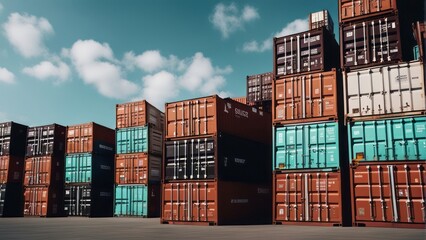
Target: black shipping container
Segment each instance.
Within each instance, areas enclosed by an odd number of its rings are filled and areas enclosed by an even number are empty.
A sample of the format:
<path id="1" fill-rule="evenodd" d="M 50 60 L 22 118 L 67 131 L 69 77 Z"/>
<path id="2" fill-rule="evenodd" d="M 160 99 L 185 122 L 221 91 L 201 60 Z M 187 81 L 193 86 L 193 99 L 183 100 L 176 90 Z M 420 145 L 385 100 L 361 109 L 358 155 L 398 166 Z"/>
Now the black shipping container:
<path id="1" fill-rule="evenodd" d="M 317 71 L 328 71 L 339 66 L 339 46 L 333 34 L 324 27 L 304 32 L 282 37 L 274 38 L 274 67 L 275 79 L 285 75 L 289 75 Z"/>
<path id="2" fill-rule="evenodd" d="M 21 183 L 8 183 L 6 184 L 0 184 L 0 217 L 22 217 L 23 215 L 23 188 Z"/>
<path id="3" fill-rule="evenodd" d="M 65 185 L 65 202 L 64 209 L 65 213 L 69 216 L 76 216 L 99 217 L 113 217 L 113 184 L 109 187 L 93 187 L 87 184 L 83 184 L 81 185 Z"/>
<path id="4" fill-rule="evenodd" d="M 33 156 L 51 155 L 52 154 L 60 155 L 64 155 L 65 151 L 65 143 L 66 127 L 57 124 L 53 124 L 44 126 L 32 127 L 28 129 L 27 140 L 27 147 L 26 156 L 30 157 Z"/>
<path id="5" fill-rule="evenodd" d="M 342 67 L 351 69 L 362 68 L 381 64 L 398 62 L 404 60 L 413 60 L 409 57 L 404 57 L 403 54 L 410 54 L 412 57 L 412 46 L 410 51 L 403 51 L 402 46 L 405 43 L 401 37 L 400 31 L 401 27 L 399 23 L 398 15 L 392 14 L 393 15 L 384 16 L 357 22 L 351 22 L 341 26 L 341 45 Z"/>
<path id="6" fill-rule="evenodd" d="M 25 156 L 26 144 L 26 140 L 28 127 L 14 122 L 7 122 L 3 123 L 0 123 L 0 156 L 12 155 L 13 156 Z"/>
<path id="7" fill-rule="evenodd" d="M 253 103 L 265 101 L 271 101 L 272 97 L 272 87 L 273 75 L 272 71 L 267 73 L 259 74 L 247 76 L 247 100 L 249 103 Z"/>
<path id="8" fill-rule="evenodd" d="M 166 141 L 165 146 L 165 163 L 164 180 L 197 180 L 216 179 L 226 181 L 232 181 L 262 183 L 270 182 L 272 176 L 271 171 L 271 146 L 223 133 L 217 135 L 204 138 L 189 138 L 184 140 Z"/>

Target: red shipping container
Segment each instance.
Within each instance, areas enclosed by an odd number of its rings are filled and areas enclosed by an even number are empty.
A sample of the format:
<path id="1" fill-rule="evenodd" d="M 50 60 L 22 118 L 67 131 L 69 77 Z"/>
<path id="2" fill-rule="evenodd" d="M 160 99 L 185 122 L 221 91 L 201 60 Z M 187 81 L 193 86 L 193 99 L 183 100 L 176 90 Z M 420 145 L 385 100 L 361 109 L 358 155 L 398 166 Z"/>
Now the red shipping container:
<path id="1" fill-rule="evenodd" d="M 399 162 L 361 162 L 357 165 L 353 165 L 350 172 L 351 180 L 352 202 L 352 215 L 354 225 L 360 226 L 383 227 L 395 227 L 418 228 L 424 229 L 426 221 L 426 194 L 425 172 L 426 165 L 426 161 L 401 161 Z"/>
<path id="2" fill-rule="evenodd" d="M 335 120 L 342 116 L 342 111 L 339 111 L 339 103 L 343 102 L 342 95 L 342 73 L 334 69 L 332 71 L 286 77 L 274 80 L 273 90 L 273 122 L 279 124 L 319 121 Z"/>
<path id="3" fill-rule="evenodd" d="M 36 186 L 63 185 L 64 183 L 64 163 L 65 161 L 63 156 L 43 156 L 39 157 L 30 157 L 25 160 L 24 186 L 28 186 L 32 185 Z"/>
<path id="4" fill-rule="evenodd" d="M 66 154 L 78 153 L 91 152 L 98 154 L 114 154 L 115 138 L 115 132 L 114 130 L 92 122 L 91 123 L 69 126 L 67 127 L 66 144 Z"/>
<path id="5" fill-rule="evenodd" d="M 339 0 L 339 22 L 345 22 L 368 18 L 390 12 L 394 12 L 397 11 L 397 0 Z"/>
<path id="6" fill-rule="evenodd" d="M 146 153 L 138 153 L 134 154 L 122 154 L 116 155 L 115 160 L 115 184 L 147 184 L 150 182 L 160 182 L 161 178 L 161 162 L 162 160 L 160 156 L 157 156 Z"/>
<path id="7" fill-rule="evenodd" d="M 350 207 L 346 184 L 345 175 L 340 172 L 304 171 L 290 171 L 283 173 L 274 173 L 273 204 L 274 210 L 273 223 L 278 224 L 318 225 L 341 226 L 346 226 L 350 225 Z"/>
<path id="8" fill-rule="evenodd" d="M 64 187 L 56 187 L 38 186 L 36 187 L 25 187 L 24 192 L 24 216 L 33 216 L 54 217 L 65 216 L 64 211 Z"/>
<path id="9" fill-rule="evenodd" d="M 154 128 L 158 130 L 163 130 L 164 120 L 164 113 L 159 110 L 145 100 L 141 101 L 119 104 L 116 105 L 116 128 L 127 128 L 132 127 L 149 125 Z"/>
<path id="10" fill-rule="evenodd" d="M 245 224 L 261 224 L 270 223 L 271 215 L 271 187 L 263 185 L 232 182 L 195 181 L 190 182 L 168 183 L 163 184 L 162 191 L 162 211 L 161 222 L 168 224 L 216 225 Z"/>
<path id="11" fill-rule="evenodd" d="M 0 156 L 0 184 L 11 183 L 13 182 L 22 184 L 23 179 L 24 157 L 10 156 Z"/>
<path id="12" fill-rule="evenodd" d="M 257 108 L 251 107 L 228 98 L 223 99 L 216 95 L 212 96 L 169 103 L 166 104 L 166 140 L 195 136 L 215 135 L 219 132 L 222 132 L 264 143 L 270 143 L 272 138 L 271 127 L 271 114 L 258 110 Z"/>

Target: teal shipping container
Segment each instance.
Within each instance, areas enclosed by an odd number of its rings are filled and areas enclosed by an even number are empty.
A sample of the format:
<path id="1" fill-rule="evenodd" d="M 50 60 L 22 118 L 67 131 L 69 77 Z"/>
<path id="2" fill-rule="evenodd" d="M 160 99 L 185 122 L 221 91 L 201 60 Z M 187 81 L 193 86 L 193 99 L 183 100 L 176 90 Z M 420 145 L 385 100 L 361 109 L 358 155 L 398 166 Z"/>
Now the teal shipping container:
<path id="1" fill-rule="evenodd" d="M 419 46 L 417 45 L 413 47 L 413 50 L 414 60 L 419 60 L 420 58 Z"/>
<path id="2" fill-rule="evenodd" d="M 67 154 L 65 158 L 65 183 L 91 183 L 94 185 L 112 185 L 114 180 L 114 155 L 98 155 L 90 153 L 82 153 L 80 154 Z"/>
<path id="3" fill-rule="evenodd" d="M 150 184 L 148 185 L 116 185 L 115 192 L 115 216 L 124 216 L 147 217 L 159 217 L 160 213 L 160 184 Z"/>
<path id="4" fill-rule="evenodd" d="M 116 134 L 116 148 L 117 154 L 137 153 L 144 152 L 148 152 L 153 154 L 157 154 L 161 155 L 162 153 L 163 136 L 162 132 L 146 126 L 144 127 L 138 127 L 117 129 Z"/>
<path id="5" fill-rule="evenodd" d="M 274 145 L 273 149 L 274 163 L 274 170 L 303 169 L 317 169 L 328 168 L 336 169 L 340 168 L 340 135 L 342 131 L 339 131 L 340 126 L 338 122 L 324 122 L 322 123 L 318 123 L 294 125 L 288 125 L 280 127 L 275 127 L 274 134 Z"/>
<path id="6" fill-rule="evenodd" d="M 407 117 L 405 118 L 400 118 L 381 120 L 358 122 L 353 122 L 348 125 L 349 161 L 379 161 L 408 160 L 426 160 L 426 117 Z"/>

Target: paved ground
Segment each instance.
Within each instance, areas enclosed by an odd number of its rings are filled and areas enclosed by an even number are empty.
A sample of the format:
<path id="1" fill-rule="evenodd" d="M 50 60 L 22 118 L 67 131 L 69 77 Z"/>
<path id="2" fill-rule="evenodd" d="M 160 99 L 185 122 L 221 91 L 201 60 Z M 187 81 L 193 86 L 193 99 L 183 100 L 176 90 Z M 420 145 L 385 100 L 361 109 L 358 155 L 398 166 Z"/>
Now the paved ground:
<path id="1" fill-rule="evenodd" d="M 4 240 L 15 239 L 28 239 L 35 240 L 40 239 L 44 240 L 49 239 L 118 239 L 122 240 L 131 239 L 168 239 L 172 240 L 225 239 L 260 239 L 269 240 L 276 239 L 285 240 L 289 239 L 336 240 L 362 239 L 363 240 L 374 239 L 391 240 L 395 239 L 414 240 L 426 240 L 426 229 L 369 228 L 339 227 L 314 227 L 271 225 L 243 226 L 193 226 L 171 225 L 159 224 L 159 219 L 122 218 L 98 218 L 94 219 L 73 217 L 75 218 L 0 218 L 0 239 Z"/>

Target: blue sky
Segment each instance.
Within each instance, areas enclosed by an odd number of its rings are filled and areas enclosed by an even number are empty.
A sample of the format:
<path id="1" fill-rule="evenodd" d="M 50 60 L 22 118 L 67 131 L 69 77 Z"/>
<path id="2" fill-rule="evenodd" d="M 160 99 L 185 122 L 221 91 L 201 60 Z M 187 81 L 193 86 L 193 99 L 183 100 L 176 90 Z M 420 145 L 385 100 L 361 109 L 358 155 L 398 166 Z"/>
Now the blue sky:
<path id="1" fill-rule="evenodd" d="M 93 121 L 112 128 L 115 126 L 115 104 L 141 99 L 147 99 L 162 110 L 166 102 L 214 94 L 224 96 L 237 97 L 245 95 L 245 79 L 247 75 L 272 71 L 272 37 L 305 30 L 309 13 L 325 9 L 329 10 L 334 21 L 337 34 L 337 0 L 323 0 L 319 1 L 305 0 L 292 1 L 274 0 L 233 1 L 187 0 L 128 0 L 122 1 L 102 0 L 0 0 L 0 122 L 11 120 L 33 126 L 54 123 L 69 125 Z"/>

